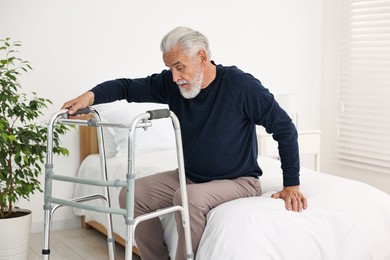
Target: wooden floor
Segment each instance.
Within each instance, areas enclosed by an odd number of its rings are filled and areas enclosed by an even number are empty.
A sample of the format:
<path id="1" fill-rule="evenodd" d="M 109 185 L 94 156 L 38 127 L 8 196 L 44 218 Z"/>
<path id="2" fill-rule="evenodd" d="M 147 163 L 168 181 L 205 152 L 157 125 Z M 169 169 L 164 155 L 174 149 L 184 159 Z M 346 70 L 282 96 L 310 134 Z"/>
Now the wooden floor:
<path id="1" fill-rule="evenodd" d="M 83 229 L 75 229 L 56 231 L 51 231 L 50 246 L 51 251 L 50 256 L 50 260 L 68 260 L 66 259 L 75 260 L 87 259 L 96 260 L 105 260 L 109 259 L 106 236 L 93 229 Z M 28 260 L 38 260 L 42 259 L 43 233 L 32 233 L 30 239 L 29 256 Z M 125 248 L 116 243 L 116 260 L 125 259 Z M 133 255 L 133 260 L 140 260 L 139 256 Z"/>

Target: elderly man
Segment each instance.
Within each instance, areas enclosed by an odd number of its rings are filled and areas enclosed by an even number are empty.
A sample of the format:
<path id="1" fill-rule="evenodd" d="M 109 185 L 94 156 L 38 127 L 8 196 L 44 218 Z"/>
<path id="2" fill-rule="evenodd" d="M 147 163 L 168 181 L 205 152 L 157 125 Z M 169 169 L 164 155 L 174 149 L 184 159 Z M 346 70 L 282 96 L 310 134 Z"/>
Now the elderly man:
<path id="1" fill-rule="evenodd" d="M 179 118 L 181 125 L 190 217 L 192 244 L 195 254 L 206 223 L 206 216 L 209 211 L 222 203 L 240 198 L 261 195 L 259 178 L 263 174 L 257 162 L 256 125 L 263 125 L 278 143 L 283 175 L 283 189 L 271 197 L 284 199 L 286 210 L 300 211 L 307 207 L 307 201 L 299 190 L 299 159 L 296 129 L 286 112 L 278 105 L 273 96 L 257 79 L 234 66 L 228 67 L 216 64 L 211 60 L 208 39 L 200 32 L 184 27 L 179 27 L 166 34 L 161 42 L 164 63 L 169 69 L 145 78 L 112 80 L 100 84 L 78 97 L 65 103 L 62 107 L 70 107 L 70 115 L 77 110 L 92 105 L 125 99 L 129 102 L 148 102 L 165 103 Z M 135 180 L 135 216 L 180 203 L 179 183 L 177 170 L 173 170 Z M 164 242 L 160 220 L 156 218 L 140 223 L 136 230 L 136 241 L 143 260 L 168 259 L 168 251 Z M 176 256 L 177 260 L 185 259 L 185 250 L 183 226 L 178 222 L 179 242 Z M 120 206 L 124 205 L 124 189 L 120 195 Z"/>

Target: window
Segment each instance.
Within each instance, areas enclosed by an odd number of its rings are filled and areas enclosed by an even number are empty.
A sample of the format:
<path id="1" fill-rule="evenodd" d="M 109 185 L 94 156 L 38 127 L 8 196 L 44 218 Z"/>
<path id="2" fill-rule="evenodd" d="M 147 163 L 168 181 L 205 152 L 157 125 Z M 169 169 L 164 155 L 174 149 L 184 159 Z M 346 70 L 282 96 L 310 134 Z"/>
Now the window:
<path id="1" fill-rule="evenodd" d="M 339 80 L 339 100 L 340 104 L 338 122 L 337 159 L 340 163 L 379 172 L 390 173 L 390 0 L 343 0 L 341 37 L 341 62 Z"/>

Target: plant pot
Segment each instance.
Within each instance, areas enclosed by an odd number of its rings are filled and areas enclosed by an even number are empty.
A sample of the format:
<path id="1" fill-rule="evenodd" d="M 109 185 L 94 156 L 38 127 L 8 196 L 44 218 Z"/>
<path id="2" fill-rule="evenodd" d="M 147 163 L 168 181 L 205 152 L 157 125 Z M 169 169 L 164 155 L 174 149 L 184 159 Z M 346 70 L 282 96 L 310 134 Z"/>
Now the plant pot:
<path id="1" fill-rule="evenodd" d="M 0 260 L 20 260 L 27 260 L 28 256 L 29 241 L 31 229 L 31 211 L 27 210 L 17 210 L 27 214 L 17 217 L 10 218 L 0 219 Z"/>

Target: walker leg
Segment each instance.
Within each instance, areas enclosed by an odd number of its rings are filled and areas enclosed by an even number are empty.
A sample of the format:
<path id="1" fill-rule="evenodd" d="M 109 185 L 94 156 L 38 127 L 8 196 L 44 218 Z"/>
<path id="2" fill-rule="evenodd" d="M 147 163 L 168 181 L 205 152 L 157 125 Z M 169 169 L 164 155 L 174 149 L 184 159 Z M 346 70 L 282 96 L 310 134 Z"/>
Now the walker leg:
<path id="1" fill-rule="evenodd" d="M 115 239 L 111 237 L 110 239 L 109 237 L 107 238 L 109 253 L 109 259 L 111 260 L 115 260 Z"/>
<path id="2" fill-rule="evenodd" d="M 100 159 L 102 179 L 106 181 L 108 180 L 107 168 L 105 152 L 103 137 L 103 131 L 102 127 L 98 127 L 97 131 L 98 137 L 99 151 L 102 151 L 99 153 Z M 113 231 L 112 214 L 108 213 L 107 214 L 107 240 L 108 244 L 109 258 L 110 260 L 114 260 L 115 258 L 115 239 L 113 235 Z M 106 186 L 104 190 L 104 194 L 106 199 L 106 206 L 107 208 L 111 208 L 111 206 L 110 191 L 108 186 Z"/>
<path id="3" fill-rule="evenodd" d="M 107 238 L 109 254 L 109 258 L 110 260 L 114 260 L 115 258 L 115 239 L 113 236 L 112 216 L 111 214 L 110 214 L 108 214 L 108 223 L 107 234 Z"/>
<path id="4" fill-rule="evenodd" d="M 178 161 L 178 170 L 180 183 L 181 199 L 183 211 L 181 211 L 183 225 L 185 238 L 186 252 L 186 260 L 191 260 L 195 257 L 192 250 L 191 233 L 190 227 L 189 210 L 187 192 L 186 178 L 185 174 L 184 159 L 182 147 L 181 133 L 180 128 L 180 123 L 177 117 L 171 112 L 171 117 L 174 127 L 176 139 L 176 146 Z"/>
<path id="5" fill-rule="evenodd" d="M 183 210 L 180 211 L 182 220 L 182 226 L 183 224 L 185 242 L 186 250 L 186 259 L 188 260 L 192 260 L 194 259 L 194 255 L 192 249 L 191 234 L 189 218 L 189 213 L 188 206 L 187 202 L 185 205 L 183 202 L 182 208 L 183 206 Z"/>
<path id="6" fill-rule="evenodd" d="M 45 260 L 49 260 L 50 258 L 50 250 L 49 246 L 50 242 L 50 235 L 51 217 L 51 210 L 47 209 L 45 209 L 44 216 L 44 243 L 42 251 L 42 259 Z"/>
<path id="7" fill-rule="evenodd" d="M 127 232 L 127 237 L 125 243 L 125 260 L 132 260 L 132 254 L 133 256 L 132 248 L 133 250 L 134 232 L 134 228 L 133 224 L 126 223 Z"/>
<path id="8" fill-rule="evenodd" d="M 182 212 L 183 225 L 185 238 L 186 248 L 186 259 L 189 260 L 193 260 L 194 256 L 192 251 L 191 238 L 191 234 L 189 222 L 184 220 L 185 218 L 185 214 Z"/>

